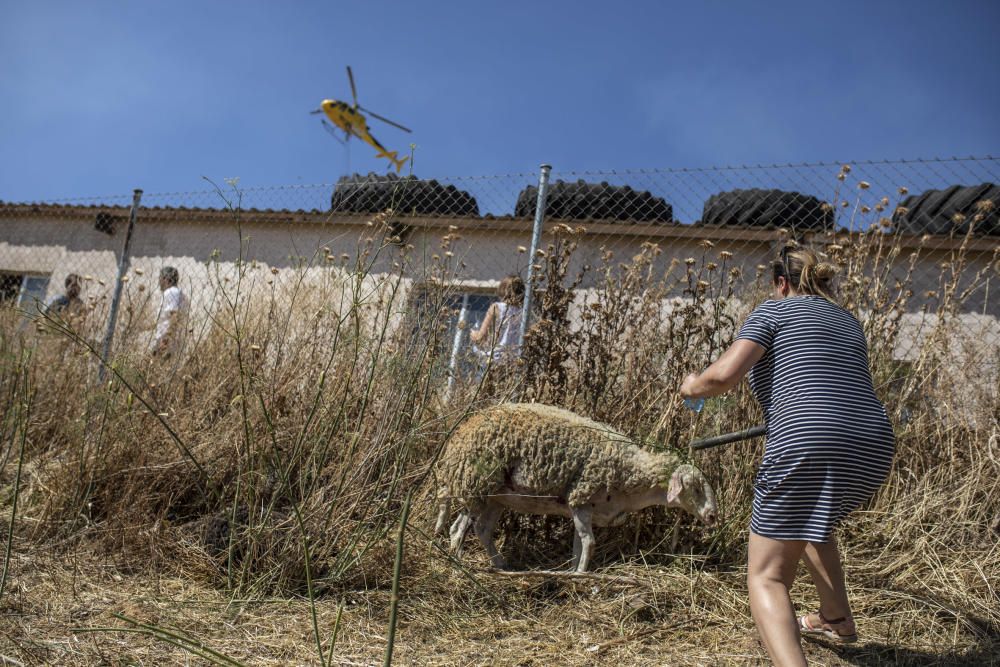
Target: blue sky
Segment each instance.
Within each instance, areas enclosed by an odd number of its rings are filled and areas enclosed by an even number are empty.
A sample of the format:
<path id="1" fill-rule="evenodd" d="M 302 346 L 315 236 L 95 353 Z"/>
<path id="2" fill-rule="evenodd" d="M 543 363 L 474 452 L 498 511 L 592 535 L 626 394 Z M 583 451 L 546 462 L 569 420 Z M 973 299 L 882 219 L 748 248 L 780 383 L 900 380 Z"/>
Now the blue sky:
<path id="1" fill-rule="evenodd" d="M 153 193 L 205 189 L 201 176 L 240 177 L 244 186 L 331 182 L 349 171 L 385 171 L 387 163 L 358 141 L 348 151 L 325 134 L 311 110 L 325 97 L 350 99 L 344 65 L 353 65 L 361 104 L 413 128 L 413 136 L 374 122 L 371 130 L 387 147 L 406 151 L 411 141 L 417 144 L 415 172 L 420 178 L 534 172 L 543 160 L 561 171 L 1000 154 L 1000 1 L 932 2 L 718 2 L 312 2 L 3 2 L 0 29 L 0 199 L 12 202 L 128 193 L 136 186 Z"/>

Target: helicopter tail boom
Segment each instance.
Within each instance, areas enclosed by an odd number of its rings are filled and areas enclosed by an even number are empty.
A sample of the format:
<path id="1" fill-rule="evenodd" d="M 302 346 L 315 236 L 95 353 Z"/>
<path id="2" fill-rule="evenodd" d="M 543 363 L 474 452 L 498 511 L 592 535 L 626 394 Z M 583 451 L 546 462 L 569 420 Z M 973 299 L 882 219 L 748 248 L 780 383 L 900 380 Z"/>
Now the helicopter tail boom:
<path id="1" fill-rule="evenodd" d="M 400 173 L 403 166 L 409 158 L 409 155 L 399 159 L 397 151 L 388 151 L 382 150 L 377 155 L 377 157 L 383 157 L 389 160 L 395 166 L 397 173 Z"/>

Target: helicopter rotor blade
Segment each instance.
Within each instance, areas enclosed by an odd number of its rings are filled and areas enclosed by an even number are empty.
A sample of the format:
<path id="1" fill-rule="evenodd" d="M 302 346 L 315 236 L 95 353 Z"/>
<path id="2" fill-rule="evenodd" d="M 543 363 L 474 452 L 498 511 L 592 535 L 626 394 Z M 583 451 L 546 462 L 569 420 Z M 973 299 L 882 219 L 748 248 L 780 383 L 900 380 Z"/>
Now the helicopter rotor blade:
<path id="1" fill-rule="evenodd" d="M 347 68 L 347 72 L 352 92 L 353 101 L 355 107 L 358 107 L 356 88 L 351 68 L 348 64 Z"/>
<path id="2" fill-rule="evenodd" d="M 358 106 L 358 108 L 374 118 L 391 125 L 396 127 L 408 133 L 412 133 L 412 130 L 400 124 L 386 118 L 366 108 Z"/>
<path id="3" fill-rule="evenodd" d="M 323 110 L 321 109 L 318 109 L 308 112 L 313 115 L 323 113 Z"/>

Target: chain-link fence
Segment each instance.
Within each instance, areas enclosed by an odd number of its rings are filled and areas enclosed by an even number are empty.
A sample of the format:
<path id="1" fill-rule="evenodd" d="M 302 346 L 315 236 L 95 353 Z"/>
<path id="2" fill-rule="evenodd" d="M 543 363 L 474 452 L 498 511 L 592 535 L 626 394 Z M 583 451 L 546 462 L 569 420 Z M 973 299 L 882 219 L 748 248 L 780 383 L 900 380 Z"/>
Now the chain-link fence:
<path id="1" fill-rule="evenodd" d="M 30 311 L 32 304 L 77 314 L 90 340 L 135 348 L 156 346 L 175 281 L 187 337 L 197 337 L 216 324 L 234 289 L 258 303 L 295 302 L 303 314 L 323 309 L 338 298 L 330 286 L 336 277 L 361 270 L 377 284 L 377 276 L 398 275 L 406 292 L 403 310 L 418 308 L 428 286 L 447 286 L 449 352 L 453 367 L 475 349 L 466 332 L 479 328 L 503 278 L 513 273 L 528 278 L 529 290 L 551 290 L 556 279 L 572 290 L 569 325 L 582 327 L 598 294 L 625 283 L 624 274 L 641 268 L 645 281 L 627 283 L 635 290 L 657 287 L 665 310 L 701 297 L 743 311 L 766 291 L 765 267 L 789 238 L 826 252 L 842 267 L 842 288 L 862 319 L 893 309 L 893 354 L 901 361 L 912 358 L 937 320 L 948 314 L 972 342 L 990 349 L 982 358 L 994 363 L 1000 335 L 997 291 L 1000 217 L 1000 157 L 573 173 L 555 171 L 543 184 L 538 173 L 422 180 L 412 177 L 354 175 L 329 184 L 244 189 L 235 178 L 208 185 L 204 191 L 0 204 L 0 298 L 11 313 Z M 533 249 L 533 229 L 541 233 Z"/>

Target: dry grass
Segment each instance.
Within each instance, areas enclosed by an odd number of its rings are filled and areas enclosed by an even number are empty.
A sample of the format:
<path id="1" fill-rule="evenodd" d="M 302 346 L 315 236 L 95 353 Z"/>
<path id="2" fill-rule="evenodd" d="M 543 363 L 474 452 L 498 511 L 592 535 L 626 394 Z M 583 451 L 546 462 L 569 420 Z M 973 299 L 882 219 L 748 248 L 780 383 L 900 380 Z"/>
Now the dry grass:
<path id="1" fill-rule="evenodd" d="M 332 268 L 320 284 L 284 286 L 280 295 L 244 263 L 220 278 L 207 323 L 190 341 L 183 361 L 151 366 L 124 332 L 109 383 L 96 387 L 94 356 L 70 322 L 47 321 L 44 333 L 18 331 L 16 320 L 0 326 L 0 511 L 13 536 L 0 603 L 0 664 L 166 664 L 191 660 L 219 664 L 378 664 L 386 648 L 400 513 L 411 492 L 414 512 L 406 526 L 394 657 L 398 664 L 603 664 L 740 665 L 766 662 L 747 609 L 744 559 L 752 476 L 762 445 L 746 443 L 700 454 L 696 460 L 715 483 L 725 514 L 723 527 L 709 532 L 660 509 L 641 512 L 626 527 L 600 532 L 595 577 L 487 573 L 477 544 L 460 565 L 426 534 L 433 522 L 432 463 L 449 432 L 471 410 L 515 389 L 528 398 L 559 404 L 611 423 L 655 447 L 681 447 L 696 434 L 750 427 L 759 415 L 745 390 L 713 402 L 696 418 L 675 398 L 680 379 L 727 346 L 751 303 L 765 292 L 763 275 L 743 276 L 708 242 L 701 256 L 660 269 L 655 245 L 620 264 L 606 256 L 597 288 L 580 297 L 567 270 L 578 230 L 559 229 L 545 253 L 540 317 L 525 350 L 523 386 L 512 388 L 510 376 L 461 385 L 446 403 L 442 398 L 447 359 L 443 317 L 455 273 L 444 238 L 442 250 L 421 272 L 429 286 L 419 312 L 406 307 L 416 253 L 383 240 L 377 220 L 371 238 L 361 240 L 355 264 Z M 810 641 L 807 656 L 818 664 L 1000 664 L 1000 409 L 995 372 L 999 354 L 960 354 L 962 301 L 986 276 L 968 271 L 962 249 L 950 260 L 923 344 L 905 365 L 897 361 L 912 276 L 892 239 L 876 229 L 833 241 L 830 253 L 843 266 L 846 305 L 865 316 L 877 385 L 897 423 L 898 453 L 895 469 L 879 497 L 843 527 L 841 541 L 863 644 L 843 649 Z M 538 570 L 562 567 L 570 556 L 568 522 L 507 517 L 501 545 L 516 567 Z M 792 595 L 800 610 L 813 609 L 817 602 L 810 586 L 799 582 Z M 395 269 L 374 275 L 376 261 Z"/>

